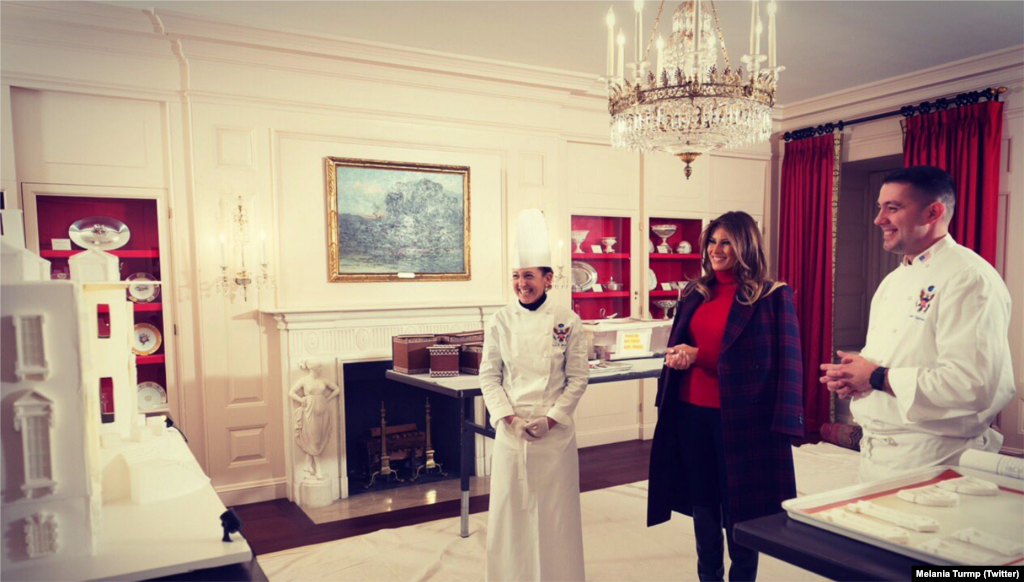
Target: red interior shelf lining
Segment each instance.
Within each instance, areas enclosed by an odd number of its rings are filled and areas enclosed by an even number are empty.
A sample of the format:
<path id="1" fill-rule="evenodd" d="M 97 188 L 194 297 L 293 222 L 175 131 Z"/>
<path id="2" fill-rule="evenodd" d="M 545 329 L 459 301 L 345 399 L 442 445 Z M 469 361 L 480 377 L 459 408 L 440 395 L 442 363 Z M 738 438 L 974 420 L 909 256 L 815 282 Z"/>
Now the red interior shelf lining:
<path id="1" fill-rule="evenodd" d="M 660 260 L 697 260 L 701 259 L 701 255 L 697 254 L 673 254 L 655 253 L 651 253 L 649 258 Z"/>
<path id="2" fill-rule="evenodd" d="M 115 250 L 111 251 L 106 251 L 111 254 L 120 258 L 159 258 L 159 250 L 130 250 L 126 251 L 120 250 Z M 44 258 L 68 258 L 76 254 L 83 252 L 83 250 L 73 250 L 69 251 L 57 250 L 44 250 L 40 250 L 40 255 Z"/>
<path id="3" fill-rule="evenodd" d="M 573 260 L 582 259 L 594 260 L 595 259 L 614 259 L 619 260 L 624 259 L 628 260 L 631 256 L 626 253 L 573 253 L 571 256 Z"/>
<path id="4" fill-rule="evenodd" d="M 165 363 L 165 354 L 159 354 L 146 356 L 136 355 L 136 365 L 144 365 L 161 364 Z"/>
<path id="5" fill-rule="evenodd" d="M 608 298 L 625 297 L 629 297 L 629 291 L 618 291 L 616 292 L 572 292 L 572 298 L 575 299 Z"/>

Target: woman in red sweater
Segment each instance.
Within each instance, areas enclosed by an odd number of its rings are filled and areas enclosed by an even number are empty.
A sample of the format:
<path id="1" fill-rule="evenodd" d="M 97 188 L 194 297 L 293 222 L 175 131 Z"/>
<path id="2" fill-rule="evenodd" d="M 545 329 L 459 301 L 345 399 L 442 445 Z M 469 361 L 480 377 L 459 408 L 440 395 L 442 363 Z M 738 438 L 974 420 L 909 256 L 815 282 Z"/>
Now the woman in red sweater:
<path id="1" fill-rule="evenodd" d="M 703 275 L 686 285 L 675 317 L 657 399 L 659 414 L 652 447 L 648 526 L 668 520 L 673 510 L 693 517 L 700 580 L 724 580 L 724 526 L 731 563 L 729 580 L 755 580 L 758 553 L 734 543 L 732 532 L 735 523 L 781 511 L 781 502 L 796 495 L 789 437 L 803 436 L 802 369 L 798 328 L 791 288 L 768 279 L 760 232 L 754 219 L 744 212 L 729 212 L 712 221 L 701 235 Z"/>

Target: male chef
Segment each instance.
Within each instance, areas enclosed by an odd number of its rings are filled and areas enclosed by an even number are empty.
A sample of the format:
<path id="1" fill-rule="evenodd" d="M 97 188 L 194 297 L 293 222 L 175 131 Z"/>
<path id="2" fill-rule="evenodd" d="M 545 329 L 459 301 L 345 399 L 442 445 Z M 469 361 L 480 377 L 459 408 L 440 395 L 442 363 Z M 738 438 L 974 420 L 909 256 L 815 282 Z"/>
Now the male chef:
<path id="1" fill-rule="evenodd" d="M 1008 336 L 1011 302 L 1007 287 L 995 269 L 973 251 L 956 243 L 948 232 L 956 202 L 953 179 L 943 170 L 929 166 L 915 166 L 896 171 L 885 179 L 878 198 L 878 214 L 873 223 L 881 228 L 884 249 L 902 256 L 901 264 L 883 280 L 872 299 L 866 345 L 858 356 L 840 351 L 841 364 L 823 364 L 821 382 L 841 398 L 852 397 L 851 408 L 855 421 L 863 427 L 859 476 L 861 481 L 879 480 L 924 467 L 958 463 L 961 454 L 971 448 L 998 453 L 1004 437 L 989 426 L 1015 393 Z"/>
<path id="2" fill-rule="evenodd" d="M 547 226 L 540 210 L 532 209 L 521 212 L 517 227 L 517 250 L 510 281 L 517 300 L 497 311 L 487 324 L 480 373 L 481 390 L 496 430 L 491 470 L 486 567 L 487 581 L 581 581 L 585 579 L 581 520 L 578 454 L 572 415 L 587 386 L 589 375 L 585 339 L 578 314 L 548 297 L 553 275 Z"/>

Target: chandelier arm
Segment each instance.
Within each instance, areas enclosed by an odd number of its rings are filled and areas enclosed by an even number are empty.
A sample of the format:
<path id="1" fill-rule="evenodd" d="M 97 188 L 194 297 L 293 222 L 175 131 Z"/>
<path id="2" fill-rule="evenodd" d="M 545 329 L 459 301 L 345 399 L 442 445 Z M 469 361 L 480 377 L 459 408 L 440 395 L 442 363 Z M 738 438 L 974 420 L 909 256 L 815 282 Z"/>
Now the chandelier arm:
<path id="1" fill-rule="evenodd" d="M 714 0 L 709 0 L 711 5 L 715 21 L 717 31 L 722 49 L 723 58 L 727 69 L 731 68 L 730 62 L 723 34 L 721 30 L 719 17 Z"/>
<path id="2" fill-rule="evenodd" d="M 646 62 L 649 56 L 651 46 L 653 43 L 659 27 L 660 21 L 666 1 L 667 0 L 662 0 L 658 11 L 654 25 L 645 50 L 643 61 Z"/>

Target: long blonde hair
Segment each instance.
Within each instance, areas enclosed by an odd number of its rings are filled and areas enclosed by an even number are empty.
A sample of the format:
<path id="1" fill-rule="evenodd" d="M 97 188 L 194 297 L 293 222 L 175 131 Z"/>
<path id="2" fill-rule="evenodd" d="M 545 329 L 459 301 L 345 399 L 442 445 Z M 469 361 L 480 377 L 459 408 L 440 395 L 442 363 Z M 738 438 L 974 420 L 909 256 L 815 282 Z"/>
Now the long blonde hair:
<path id="1" fill-rule="evenodd" d="M 716 278 L 708 252 L 708 240 L 720 227 L 727 232 L 732 243 L 737 259 L 734 269 L 738 284 L 737 297 L 740 303 L 750 306 L 786 284 L 768 279 L 768 268 L 764 253 L 762 236 L 756 222 L 749 214 L 739 211 L 726 213 L 711 221 L 701 234 L 700 244 L 703 275 L 689 282 L 682 293 L 683 298 L 694 291 L 700 293 L 707 302 L 711 297 L 710 283 Z"/>

